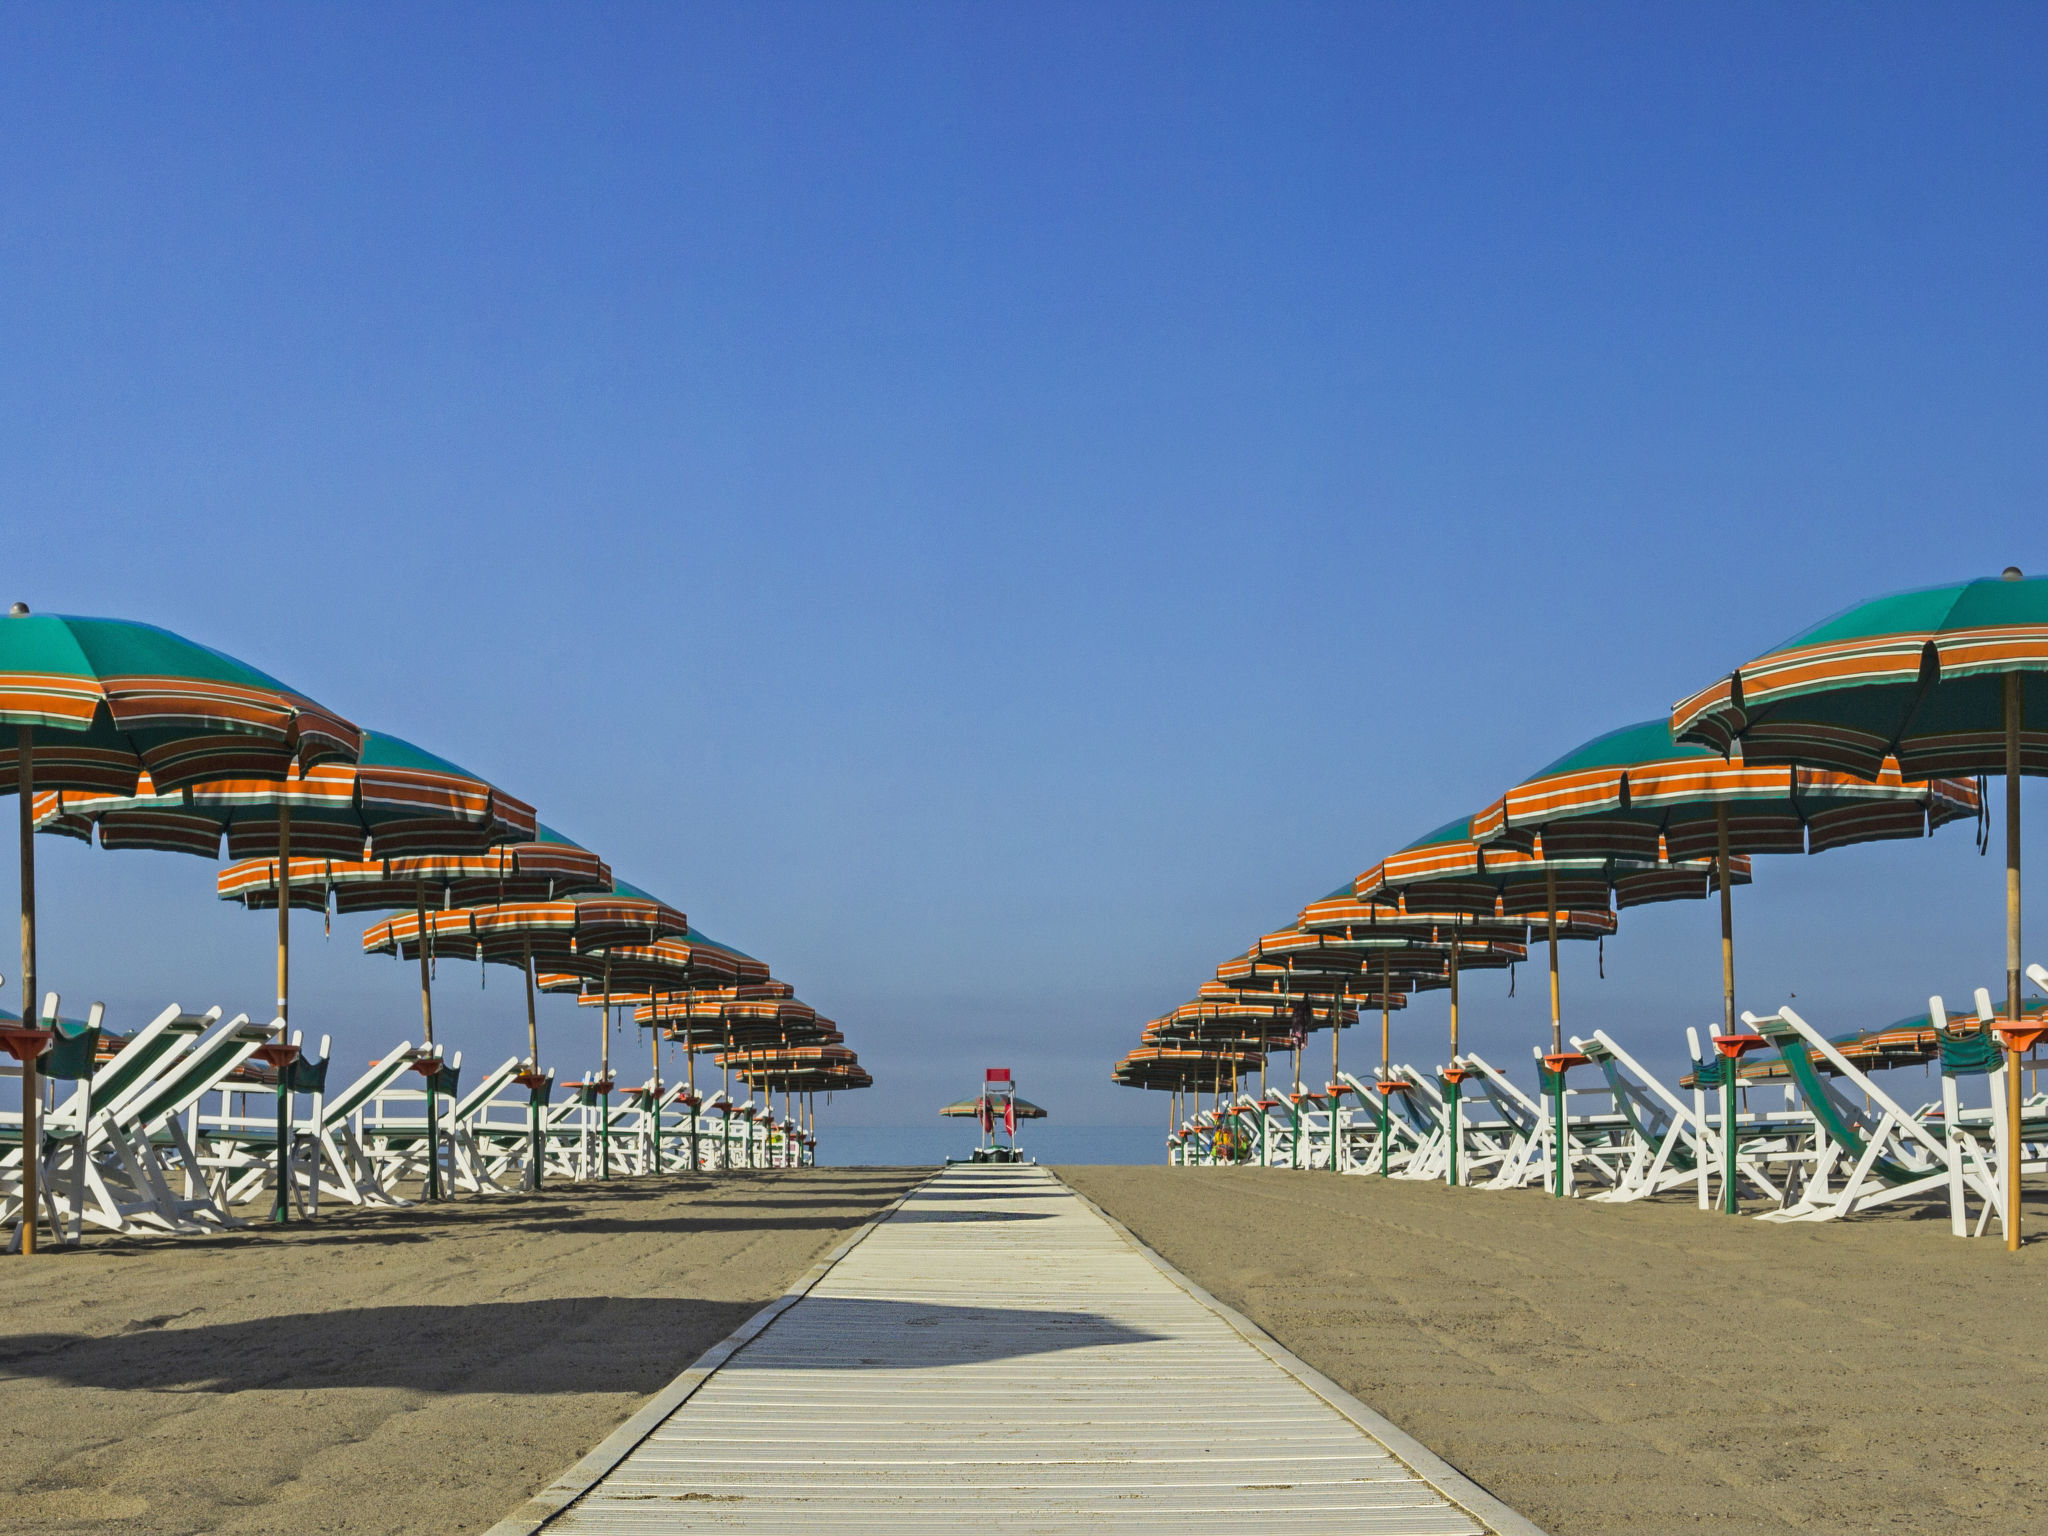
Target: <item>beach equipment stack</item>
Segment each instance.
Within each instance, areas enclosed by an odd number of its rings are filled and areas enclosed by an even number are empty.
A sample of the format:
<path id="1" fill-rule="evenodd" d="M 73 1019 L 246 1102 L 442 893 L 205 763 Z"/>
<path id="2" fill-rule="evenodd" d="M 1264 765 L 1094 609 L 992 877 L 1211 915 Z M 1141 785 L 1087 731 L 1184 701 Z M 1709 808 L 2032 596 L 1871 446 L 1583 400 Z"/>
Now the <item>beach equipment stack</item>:
<path id="1" fill-rule="evenodd" d="M 1443 986 L 1451 993 L 1447 1059 L 1430 1075 L 1383 1058 L 1373 1116 L 1343 1117 L 1341 1093 L 1366 1087 L 1333 1069 L 1328 1166 L 1411 1176 L 1426 1166 L 1458 1185 L 1483 1161 L 1489 1188 L 1521 1187 L 1537 1170 L 1554 1195 L 1588 1179 L 1598 1199 L 1631 1199 L 1688 1186 L 1733 1212 L 1747 1189 L 1769 1198 L 1772 1219 L 1822 1219 L 1944 1188 L 1959 1232 L 1970 1200 L 1982 1199 L 1977 1231 L 1996 1215 L 2017 1247 L 2021 1171 L 2048 1164 L 2048 1100 L 2026 1101 L 2020 1074 L 2048 1019 L 2021 995 L 2019 775 L 2048 773 L 2048 579 L 2004 576 L 1896 594 L 1845 611 L 1680 701 L 1668 715 L 1605 733 L 1507 788 L 1493 803 L 1389 855 L 1216 972 L 1219 985 L 1266 988 L 1307 998 L 1292 1040 L 1319 1023 L 1317 1005 L 1345 984 L 1342 947 L 1378 946 L 1384 1034 L 1396 998 Z M 2003 1007 L 1978 988 L 1974 1019 L 1933 999 L 1928 1014 L 1889 1028 L 1825 1037 L 1788 1006 L 1763 1017 L 1737 1011 L 1733 889 L 1753 882 L 1757 855 L 1820 852 L 1857 843 L 1924 837 L 1956 821 L 1987 822 L 1982 775 L 2006 774 L 2007 916 Z M 1619 913 L 1642 903 L 1713 896 L 1720 906 L 1722 997 L 1705 1037 L 1687 1030 L 1692 1068 L 1674 1090 L 1604 1032 L 1568 1039 L 1556 958 L 1559 941 L 1612 936 Z M 1474 955 L 1466 939 L 1511 946 L 1545 943 L 1551 996 L 1548 1046 L 1531 1042 L 1538 1092 L 1533 1099 L 1459 1040 L 1458 973 L 1500 959 Z M 1896 1104 L 1869 1072 L 1940 1061 L 1946 1102 L 1918 1111 Z M 1116 1065 L 1119 1083 L 1171 1089 L 1170 1075 L 1145 1073 L 1136 1052 Z M 1750 1115 L 1746 1091 L 1783 1084 L 1785 1110 Z M 1998 1101 L 1980 1110 L 1963 1103 L 1958 1086 L 1982 1076 Z M 1476 1091 L 1492 1106 L 1484 1123 L 1465 1124 L 1464 1105 Z M 1609 1111 L 1572 1115 L 1570 1098 L 1606 1097 Z M 1570 1073 L 1598 1071 L 1603 1086 L 1574 1086 Z M 1397 1102 L 1416 1134 L 1398 1135 Z M 1861 1104 L 1835 1085 L 1857 1082 Z"/>
<path id="2" fill-rule="evenodd" d="M 247 664 L 150 624 L 32 614 L 19 603 L 0 622 L 0 791 L 17 795 L 21 862 L 21 1013 L 0 1018 L 0 1047 L 21 1063 L 19 1130 L 0 1119 L 0 1210 L 20 1217 L 14 1241 L 33 1253 L 39 1222 L 75 1241 L 85 1214 L 100 1225 L 182 1231 L 234 1221 L 228 1208 L 260 1186 L 273 1188 L 272 1218 L 314 1208 L 323 1189 L 346 1199 L 396 1203 L 384 1185 L 401 1147 L 431 1200 L 443 1194 L 444 1172 L 464 1188 L 490 1189 L 511 1165 L 539 1184 L 553 1072 L 541 1068 L 534 998 L 538 965 L 606 999 L 616 982 L 668 1000 L 769 978 L 766 965 L 694 932 L 681 910 L 617 881 L 603 858 L 538 823 L 532 807 L 498 786 L 396 736 L 369 731 Z M 97 1004 L 89 1023 L 57 1020 L 55 993 L 39 999 L 35 917 L 35 833 L 97 841 L 101 848 L 170 850 L 231 861 L 218 875 L 219 897 L 277 913 L 276 1012 L 267 1024 L 172 1008 L 133 1036 L 104 1033 Z M 391 911 L 365 935 L 364 948 L 418 963 L 424 1043 L 391 1053 L 354 1085 L 327 1095 L 328 1043 L 312 1058 L 291 1022 L 290 913 Z M 527 980 L 527 1050 L 457 1096 L 461 1061 L 434 1038 L 433 977 L 440 957 L 519 967 Z M 747 1071 L 790 1092 L 867 1086 L 869 1079 L 833 1032 L 788 1044 L 840 1055 L 747 1061 Z M 390 1114 L 408 1072 L 424 1080 L 425 1124 L 408 1140 Z M 525 1094 L 526 1135 L 507 1136 L 490 1111 L 513 1088 Z M 228 1096 L 274 1095 L 274 1132 L 228 1110 Z M 658 1037 L 648 1104 L 653 1172 L 663 1168 Z M 77 1085 L 49 1127 L 39 1125 L 48 1075 Z M 791 1162 L 815 1145 L 808 1125 L 799 1139 L 789 1108 L 775 1126 Z M 594 1083 L 611 1089 L 607 1028 Z M 66 1169 L 61 1192 L 43 1177 L 51 1157 Z M 219 1091 L 221 1112 L 202 1114 L 201 1097 Z M 310 1097 L 312 1118 L 294 1119 L 294 1100 Z M 174 1197 L 172 1173 L 201 1193 Z"/>

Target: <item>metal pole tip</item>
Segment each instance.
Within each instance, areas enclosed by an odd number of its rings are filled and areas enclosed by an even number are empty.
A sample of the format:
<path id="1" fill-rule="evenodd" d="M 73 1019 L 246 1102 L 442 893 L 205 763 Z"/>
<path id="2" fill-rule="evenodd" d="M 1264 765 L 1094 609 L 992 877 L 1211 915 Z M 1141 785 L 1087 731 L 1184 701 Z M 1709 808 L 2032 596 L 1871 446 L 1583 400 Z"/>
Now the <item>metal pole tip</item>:
<path id="1" fill-rule="evenodd" d="M 2002 573 L 2002 579 L 2008 581 L 2015 581 L 2023 579 L 2023 572 L 2016 566 L 2007 566 Z"/>
<path id="2" fill-rule="evenodd" d="M 28 616 L 30 612 L 29 606 L 25 602 L 17 601 L 10 605 L 9 616 L 15 617 Z"/>

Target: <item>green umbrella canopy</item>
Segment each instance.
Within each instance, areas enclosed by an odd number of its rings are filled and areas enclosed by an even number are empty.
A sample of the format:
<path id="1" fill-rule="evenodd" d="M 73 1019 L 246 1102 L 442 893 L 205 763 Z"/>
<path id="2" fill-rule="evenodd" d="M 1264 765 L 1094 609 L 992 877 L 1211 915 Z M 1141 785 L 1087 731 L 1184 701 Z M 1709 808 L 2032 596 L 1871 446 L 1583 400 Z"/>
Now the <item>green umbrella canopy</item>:
<path id="1" fill-rule="evenodd" d="M 1731 853 L 1815 853 L 1856 842 L 1921 836 L 1940 825 L 1979 814 L 1980 798 L 1973 783 L 1964 779 L 1902 780 L 1894 768 L 1871 780 L 1831 770 L 1733 760 L 1699 743 L 1678 741 L 1663 717 L 1602 734 L 1525 779 L 1473 818 L 1473 836 L 1480 844 L 1533 849 L 1560 856 L 1612 856 L 1652 862 L 1698 860 L 1716 855 L 1719 821 L 1725 816 Z"/>
<path id="2" fill-rule="evenodd" d="M 330 907 L 343 912 L 393 911 L 415 906 L 418 881 L 425 880 L 437 908 L 478 906 L 514 901 L 549 901 L 558 897 L 612 889 L 615 878 L 603 858 L 542 823 L 530 840 L 499 845 L 479 854 L 423 855 L 363 860 L 294 857 L 291 861 L 291 904 L 296 909 L 320 911 Z M 218 895 L 253 909 L 274 909 L 277 901 L 277 866 L 274 858 L 231 863 L 217 876 Z"/>
<path id="3" fill-rule="evenodd" d="M 27 729 L 35 749 L 34 782 L 38 788 L 133 794 L 143 774 L 156 792 L 228 775 L 282 779 L 292 766 L 352 760 L 361 749 L 357 727 L 269 675 L 219 651 L 151 625 L 120 620 L 32 614 L 18 609 L 0 618 L 0 792 L 13 792 L 19 781 L 19 731 Z"/>
<path id="4" fill-rule="evenodd" d="M 2048 579 L 2015 577 L 1954 583 L 1888 595 L 1854 606 L 1804 631 L 1674 706 L 1669 722 L 1676 738 L 1730 754 L 1739 740 L 1745 762 L 1807 765 L 1875 778 L 1892 756 L 1906 779 L 2005 772 L 2003 676 L 2019 675 L 2024 709 L 2020 771 L 2048 775 Z"/>
<path id="5" fill-rule="evenodd" d="M 283 833 L 279 808 L 291 809 L 290 844 L 298 879 L 297 856 L 361 862 L 399 856 L 480 854 L 494 845 L 532 839 L 537 829 L 532 807 L 449 761 L 388 733 L 365 731 L 357 762 L 322 764 L 280 781 L 241 778 L 208 780 L 171 792 L 116 795 L 58 791 L 36 795 L 37 830 L 91 840 L 96 830 L 102 848 L 174 850 L 218 859 L 224 836 L 231 859 L 276 858 Z"/>
<path id="6" fill-rule="evenodd" d="M 711 938 L 692 926 L 686 934 L 662 938 L 650 944 L 617 946 L 605 951 L 611 962 L 611 1001 L 620 1003 L 630 991 L 637 1003 L 655 997 L 686 997 L 695 992 L 761 984 L 772 980 L 767 962 Z M 544 992 L 576 991 L 581 1005 L 596 1006 L 604 1001 L 604 993 L 591 985 L 596 975 L 587 972 L 545 973 L 538 982 Z"/>
<path id="7" fill-rule="evenodd" d="M 1417 910 L 1497 917 L 1541 914 L 1555 904 L 1557 911 L 1592 912 L 1650 902 L 1705 897 L 1711 888 L 1712 868 L 1706 861 L 1657 861 L 1591 855 L 1537 854 L 1509 847 L 1486 847 L 1474 838 L 1473 818 L 1467 815 L 1433 830 L 1357 876 L 1351 890 L 1358 901 L 1394 906 L 1399 911 Z M 1749 861 L 1739 857 L 1730 865 L 1733 884 L 1749 882 Z"/>
<path id="8" fill-rule="evenodd" d="M 1113 1069 L 1113 1080 L 1121 1085 L 1161 1091 L 1205 1091 L 1213 1089 L 1226 1075 L 1233 1087 L 1239 1074 L 1257 1069 L 1264 1057 L 1256 1050 L 1220 1046 L 1184 1047 L 1141 1045 L 1121 1058 Z"/>
<path id="9" fill-rule="evenodd" d="M 610 890 L 567 896 L 554 900 L 437 910 L 426 913 L 429 954 L 486 961 L 524 969 L 530 944 L 533 959 L 551 969 L 600 976 L 606 948 L 650 943 L 689 933 L 687 915 L 628 882 L 616 881 Z M 365 931 L 363 950 L 416 959 L 421 945 L 418 913 L 401 912 Z"/>

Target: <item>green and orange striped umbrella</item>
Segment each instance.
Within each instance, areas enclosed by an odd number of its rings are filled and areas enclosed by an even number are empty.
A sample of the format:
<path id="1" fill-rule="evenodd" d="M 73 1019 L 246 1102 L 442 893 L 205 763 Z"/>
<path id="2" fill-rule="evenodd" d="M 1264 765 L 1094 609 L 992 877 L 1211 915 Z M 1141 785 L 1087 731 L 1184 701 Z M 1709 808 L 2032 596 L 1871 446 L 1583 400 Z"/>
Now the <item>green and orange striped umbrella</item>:
<path id="1" fill-rule="evenodd" d="M 1472 819 L 1472 838 L 1483 846 L 1558 858 L 1618 858 L 1653 864 L 1775 853 L 1812 853 L 1860 842 L 1921 836 L 1948 822 L 1979 815 L 1980 797 L 1967 779 L 1906 782 L 1893 762 L 1870 780 L 1831 770 L 1730 759 L 1702 745 L 1676 741 L 1667 720 L 1658 718 L 1599 736 L 1515 786 Z M 1722 900 L 1725 1028 L 1735 1030 L 1730 882 L 1717 880 Z"/>
<path id="2" fill-rule="evenodd" d="M 790 1096 L 859 1089 L 872 1086 L 873 1079 L 853 1051 L 837 1043 L 816 1045 L 748 1048 L 725 1053 L 718 1058 L 721 1069 L 735 1075 L 751 1089 L 766 1093 L 771 1101 L 778 1088 L 784 1093 L 784 1123 L 810 1141 L 809 1115 L 792 1115 Z"/>
<path id="3" fill-rule="evenodd" d="M 293 857 L 289 861 L 289 898 L 292 908 L 354 913 L 411 909 L 423 923 L 432 889 L 434 909 L 518 902 L 548 902 L 564 897 L 610 891 L 615 881 L 609 866 L 597 854 L 538 821 L 530 838 L 473 852 L 409 854 L 382 858 Z M 218 895 L 255 911 L 277 907 L 281 860 L 256 858 L 233 862 L 217 876 Z M 538 1028 L 530 956 L 524 969 L 529 1074 L 539 1073 Z M 432 954 L 421 967 L 422 1009 L 428 1041 L 432 1041 Z M 416 847 L 417 824 L 406 835 Z"/>
<path id="4" fill-rule="evenodd" d="M 687 935 L 690 928 L 686 914 L 638 888 L 617 880 L 610 890 L 562 897 L 547 901 L 524 901 L 396 915 L 367 929 L 363 938 L 364 952 L 394 954 L 404 958 L 447 956 L 518 968 L 529 973 L 537 963 L 553 970 L 588 977 L 604 978 L 608 951 Z M 609 1027 L 601 1034 L 601 1077 L 609 1081 Z"/>
<path id="5" fill-rule="evenodd" d="M 36 795 L 37 830 L 97 841 L 107 849 L 154 849 L 220 859 L 224 839 L 229 859 L 275 859 L 288 841 L 290 854 L 356 861 L 411 855 L 481 854 L 494 845 L 532 840 L 537 830 L 532 807 L 454 764 L 396 736 L 365 730 L 359 761 L 325 763 L 276 779 L 218 777 L 163 791 L 151 781 L 126 795 L 53 790 Z"/>
<path id="6" fill-rule="evenodd" d="M 502 844 L 479 853 L 362 859 L 294 856 L 290 866 L 290 897 L 293 909 L 353 913 L 397 910 L 413 905 L 420 881 L 436 892 L 436 907 L 468 907 L 515 901 L 548 901 L 565 896 L 611 889 L 613 872 L 601 857 L 541 822 L 530 840 Z M 218 895 L 254 910 L 274 909 L 277 902 L 277 863 L 274 857 L 243 859 L 224 867 L 217 879 Z"/>
<path id="7" fill-rule="evenodd" d="M 1673 736 L 1732 756 L 1739 745 L 1744 763 L 1808 766 L 1876 779 L 1894 762 L 1906 780 L 2002 773 L 2006 780 L 2006 999 L 2009 1048 L 2024 1051 L 2034 1038 L 2022 1025 L 2020 778 L 2048 774 L 2048 581 L 2008 567 L 2000 577 L 1914 589 L 1863 602 L 1819 623 L 1675 705 L 1669 721 Z M 2008 1073 L 2008 1248 L 2020 1246 L 2018 1074 Z"/>
<path id="8" fill-rule="evenodd" d="M 38 1014 L 33 819 L 37 790 L 131 795 L 146 781 L 154 790 L 170 790 L 224 776 L 280 780 L 330 762 L 350 762 L 361 752 L 361 734 L 352 723 L 248 664 L 155 626 L 108 619 L 37 614 L 17 602 L 0 622 L 0 793 L 14 792 L 19 803 L 22 1018 L 30 1021 Z M 33 1142 L 40 1033 L 25 1026 L 2 1042 L 23 1061 L 24 1135 Z M 36 1166 L 33 1158 L 24 1163 L 22 1252 L 35 1252 Z"/>
<path id="9" fill-rule="evenodd" d="M 1194 1094 L 1198 1111 L 1202 1091 L 1213 1091 L 1220 1101 L 1226 1081 L 1233 1093 L 1239 1076 L 1264 1065 L 1264 1052 L 1250 1047 L 1228 1044 L 1194 1046 L 1141 1044 L 1115 1063 L 1111 1079 L 1121 1086 L 1169 1093 L 1169 1141 L 1179 1140 L 1183 1118 L 1180 1101 L 1183 1094 Z"/>
<path id="10" fill-rule="evenodd" d="M 1362 872 L 1353 882 L 1352 894 L 1360 902 L 1387 906 L 1397 914 L 1452 914 L 1454 932 L 1466 917 L 1497 920 L 1542 917 L 1549 942 L 1553 1043 L 1561 1037 L 1561 1008 L 1557 972 L 1557 941 L 1567 937 L 1605 937 L 1594 930 L 1595 915 L 1609 910 L 1665 900 L 1704 898 L 1720 877 L 1712 862 L 1664 857 L 1657 860 L 1559 854 L 1479 843 L 1473 836 L 1473 817 L 1463 817 L 1431 832 Z M 1450 979 L 1450 1054 L 1455 1060 L 1459 1049 L 1459 973 L 1463 955 L 1454 947 Z M 1751 876 L 1747 856 L 1738 856 L 1727 867 L 1728 879 L 1745 884 Z M 1581 914 L 1576 926 L 1568 926 L 1566 914 Z"/>
<path id="11" fill-rule="evenodd" d="M 611 1006 L 633 1007 L 636 1023 L 653 1024 L 651 1010 L 659 999 L 691 996 L 703 990 L 722 992 L 744 986 L 767 986 L 772 980 L 767 963 L 692 929 L 685 936 L 660 939 L 651 944 L 621 946 L 607 952 L 607 974 L 598 990 L 591 987 L 588 976 L 565 971 L 541 976 L 541 990 L 577 992 L 579 1006 L 605 1007 L 608 1031 Z M 655 1077 L 659 1078 L 658 1048 L 663 1038 L 685 1046 L 687 1085 L 694 1099 L 694 1058 L 697 1050 L 714 1046 L 718 1040 L 656 1029 L 650 1038 L 650 1048 L 655 1054 Z"/>
<path id="12" fill-rule="evenodd" d="M 1526 958 L 1526 920 L 1474 919 L 1471 933 L 1463 932 L 1461 915 L 1448 913 L 1439 918 L 1378 912 L 1379 923 L 1340 924 L 1330 902 L 1320 903 L 1323 928 L 1296 927 L 1264 935 L 1247 954 L 1219 965 L 1215 979 L 1224 985 L 1317 996 L 1347 995 L 1364 1005 L 1377 1004 L 1381 1011 L 1382 1075 L 1391 1052 L 1391 1011 L 1396 997 L 1446 986 L 1455 989 L 1460 969 L 1505 969 Z M 1341 1085 L 1339 1037 L 1333 1030 L 1331 1083 Z M 1298 1018 L 1296 1048 L 1313 1019 L 1313 1010 Z"/>
<path id="13" fill-rule="evenodd" d="M 482 855 L 494 845 L 531 840 L 537 834 L 533 807 L 466 770 L 389 733 L 364 731 L 357 761 L 322 763 L 279 779 L 212 778 L 167 791 L 148 781 L 127 795 L 54 791 L 36 795 L 39 831 L 97 840 L 103 848 L 171 851 L 218 859 L 224 842 L 234 860 L 268 862 L 273 887 L 280 867 L 290 869 L 319 858 L 358 863 L 402 857 Z M 277 942 L 278 1015 L 290 1018 L 289 909 L 278 908 Z M 433 1044 L 431 988 L 422 966 L 422 1004 L 427 1044 Z M 415 884 L 401 899 L 424 904 L 424 888 Z"/>

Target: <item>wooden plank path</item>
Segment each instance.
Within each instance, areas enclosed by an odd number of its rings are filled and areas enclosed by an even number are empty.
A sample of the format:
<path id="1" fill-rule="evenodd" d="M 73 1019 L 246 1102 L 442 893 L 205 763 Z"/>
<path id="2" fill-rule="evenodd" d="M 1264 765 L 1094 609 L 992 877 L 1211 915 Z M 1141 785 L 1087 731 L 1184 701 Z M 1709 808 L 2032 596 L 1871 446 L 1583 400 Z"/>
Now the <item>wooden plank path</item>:
<path id="1" fill-rule="evenodd" d="M 710 1356 L 665 1395 L 688 1394 L 670 1411 L 660 1399 L 520 1517 L 498 1527 L 564 1536 L 629 1536 L 692 1531 L 795 1532 L 985 1527 L 1016 1532 L 1202 1530 L 1366 1532 L 1392 1536 L 1541 1533 L 1176 1274 L 1048 1173 L 1030 1166 L 953 1167 L 921 1186 L 738 1349 Z"/>

